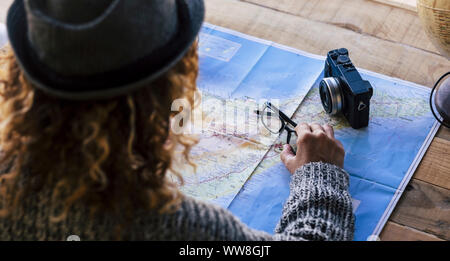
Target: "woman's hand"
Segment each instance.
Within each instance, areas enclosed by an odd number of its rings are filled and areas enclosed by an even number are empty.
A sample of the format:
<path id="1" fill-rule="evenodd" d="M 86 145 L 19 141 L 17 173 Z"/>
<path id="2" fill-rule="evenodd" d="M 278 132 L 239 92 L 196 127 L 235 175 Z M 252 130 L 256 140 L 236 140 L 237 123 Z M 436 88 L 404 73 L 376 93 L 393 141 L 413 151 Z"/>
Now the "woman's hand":
<path id="1" fill-rule="evenodd" d="M 334 138 L 334 129 L 329 125 L 310 124 L 303 123 L 298 125 L 295 129 L 298 137 L 297 142 L 297 151 L 295 156 L 289 144 L 284 145 L 280 158 L 292 175 L 295 171 L 302 166 L 311 162 L 320 162 L 330 163 L 342 168 L 343 168 L 345 152 L 342 143 Z"/>

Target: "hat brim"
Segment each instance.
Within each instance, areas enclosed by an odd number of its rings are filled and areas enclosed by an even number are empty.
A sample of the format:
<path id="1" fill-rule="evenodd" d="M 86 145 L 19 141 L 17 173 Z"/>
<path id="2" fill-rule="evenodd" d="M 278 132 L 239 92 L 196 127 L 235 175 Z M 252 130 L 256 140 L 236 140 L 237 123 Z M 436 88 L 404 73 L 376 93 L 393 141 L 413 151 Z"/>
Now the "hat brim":
<path id="1" fill-rule="evenodd" d="M 180 27 L 177 34 L 162 48 L 147 55 L 140 60 L 116 70 L 94 75 L 81 77 L 63 76 L 53 71 L 39 60 L 30 46 L 27 35 L 28 29 L 24 0 L 15 0 L 8 11 L 7 22 L 7 29 L 11 45 L 19 63 L 27 78 L 35 87 L 50 95 L 72 100 L 106 99 L 132 92 L 154 80 L 172 68 L 186 53 L 197 37 L 203 22 L 205 12 L 203 0 L 177 0 L 181 5 L 179 11 Z"/>

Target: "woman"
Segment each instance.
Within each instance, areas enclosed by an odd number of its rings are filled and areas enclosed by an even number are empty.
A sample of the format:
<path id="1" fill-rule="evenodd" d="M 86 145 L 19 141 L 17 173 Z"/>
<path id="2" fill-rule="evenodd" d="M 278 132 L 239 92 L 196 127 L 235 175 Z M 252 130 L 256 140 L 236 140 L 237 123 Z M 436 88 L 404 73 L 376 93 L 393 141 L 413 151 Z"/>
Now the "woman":
<path id="1" fill-rule="evenodd" d="M 171 102 L 179 98 L 187 98 L 192 105 L 198 68 L 198 60 L 195 40 L 204 16 L 203 0 L 82 0 L 16 0 L 9 10 L 7 25 L 12 51 L 2 58 L 2 66 L 7 68 L 6 73 L 1 76 L 0 135 L 2 151 L 0 162 L 4 168 L 0 178 L 1 199 L 0 240 L 64 240 L 70 235 L 77 235 L 84 240 L 351 240 L 353 236 L 353 218 L 351 200 L 348 191 L 348 175 L 343 169 L 344 151 L 341 143 L 334 138 L 333 129 L 329 126 L 301 124 L 296 129 L 298 136 L 298 151 L 295 156 L 287 144 L 280 157 L 292 175 L 291 192 L 274 235 L 250 229 L 226 210 L 182 195 L 175 184 L 167 179 L 166 174 L 170 169 L 175 147 L 184 146 L 184 157 L 189 160 L 189 150 L 196 143 L 192 138 L 172 133 L 170 129 Z"/>

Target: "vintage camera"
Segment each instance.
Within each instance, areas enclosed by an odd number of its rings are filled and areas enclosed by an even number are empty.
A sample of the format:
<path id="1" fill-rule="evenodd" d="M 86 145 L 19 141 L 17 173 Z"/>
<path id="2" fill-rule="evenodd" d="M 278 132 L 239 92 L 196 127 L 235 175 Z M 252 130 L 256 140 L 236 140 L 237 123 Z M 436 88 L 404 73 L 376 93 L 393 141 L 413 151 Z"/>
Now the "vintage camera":
<path id="1" fill-rule="evenodd" d="M 320 95 L 323 107 L 328 114 L 335 115 L 342 112 L 350 124 L 352 128 L 358 129 L 367 126 L 369 121 L 370 101 L 373 94 L 373 89 L 371 85 L 368 81 L 362 79 L 349 57 L 347 49 L 343 48 L 328 52 L 324 72 L 324 78 L 320 83 Z"/>

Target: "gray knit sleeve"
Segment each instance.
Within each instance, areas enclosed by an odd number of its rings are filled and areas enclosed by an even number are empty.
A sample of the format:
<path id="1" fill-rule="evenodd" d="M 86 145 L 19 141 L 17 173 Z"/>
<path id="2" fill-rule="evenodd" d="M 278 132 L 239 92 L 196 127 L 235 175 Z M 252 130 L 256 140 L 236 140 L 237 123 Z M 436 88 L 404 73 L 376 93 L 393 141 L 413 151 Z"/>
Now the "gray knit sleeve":
<path id="1" fill-rule="evenodd" d="M 340 168 L 330 164 L 320 163 L 310 163 L 298 169 L 292 177 L 290 185 L 290 195 L 284 206 L 281 219 L 276 228 L 274 235 L 252 229 L 241 222 L 229 211 L 217 206 L 186 197 L 177 213 L 171 218 L 165 220 L 169 226 L 177 231 L 174 235 L 171 231 L 164 231 L 173 236 L 175 240 L 229 240 L 246 241 L 269 240 L 351 240 L 353 236 L 353 219 L 351 198 L 348 192 L 349 177 L 347 173 Z"/>
<path id="2" fill-rule="evenodd" d="M 275 239 L 282 240 L 286 238 L 293 238 L 303 240 L 352 240 L 354 231 L 354 217 L 352 211 L 352 202 L 348 191 L 349 181 L 349 175 L 342 169 L 332 164 L 317 162 L 304 165 L 295 172 L 290 183 L 290 195 L 283 208 L 282 216 L 275 230 Z"/>
<path id="3" fill-rule="evenodd" d="M 250 228 L 244 224 L 229 211 L 219 206 L 200 201 L 189 197 L 186 197 L 176 215 L 177 221 L 173 222 L 177 228 L 174 240 L 181 240 L 220 241 L 260 241 L 273 240 L 271 235 L 262 231 L 255 230 Z"/>

